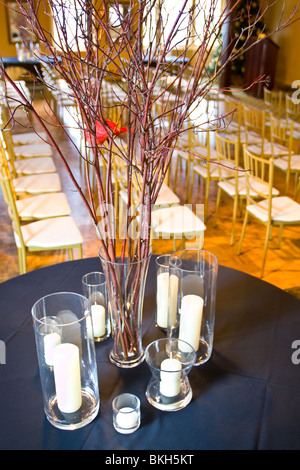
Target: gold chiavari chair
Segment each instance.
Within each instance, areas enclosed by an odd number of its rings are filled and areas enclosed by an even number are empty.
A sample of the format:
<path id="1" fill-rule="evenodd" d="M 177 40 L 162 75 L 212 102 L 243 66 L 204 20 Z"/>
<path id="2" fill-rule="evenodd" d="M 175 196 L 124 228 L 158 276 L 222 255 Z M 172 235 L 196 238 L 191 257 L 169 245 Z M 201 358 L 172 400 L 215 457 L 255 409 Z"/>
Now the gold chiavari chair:
<path id="1" fill-rule="evenodd" d="M 18 176 L 49 173 L 56 173 L 56 167 L 54 161 L 52 157 L 35 157 L 23 159 L 16 159 L 14 154 L 9 146 L 8 147 L 2 133 L 0 131 L 0 145 L 4 150 L 7 156 L 10 166 L 13 166 L 15 174 L 13 176 L 19 175 Z"/>
<path id="2" fill-rule="evenodd" d="M 56 217 L 39 220 L 22 225 L 20 219 L 15 200 L 11 195 L 9 187 L 10 183 L 5 171 L 4 167 L 0 167 L 0 175 L 1 185 L 7 198 L 9 209 L 9 215 L 12 221 L 12 226 L 18 254 L 19 270 L 20 274 L 27 273 L 27 255 L 32 252 L 36 252 L 54 250 L 67 250 L 70 259 L 74 259 L 74 249 L 78 250 L 78 256 L 82 259 L 82 248 L 83 240 L 80 232 L 75 222 L 71 216 Z"/>
<path id="3" fill-rule="evenodd" d="M 246 185 L 247 197 L 244 221 L 238 249 L 238 254 L 240 254 L 247 224 L 250 216 L 266 226 L 266 232 L 263 257 L 261 272 L 263 278 L 265 266 L 268 246 L 272 233 L 272 228 L 275 226 L 279 227 L 279 242 L 278 246 L 280 249 L 281 243 L 283 226 L 290 225 L 300 225 L 300 204 L 286 196 L 273 196 L 274 166 L 273 158 L 266 159 L 249 152 L 245 146 L 244 151 L 246 175 Z"/>
<path id="4" fill-rule="evenodd" d="M 5 183 L 3 180 L 1 183 L 4 199 L 8 206 L 10 206 L 13 200 L 20 220 L 20 221 L 24 222 L 49 218 L 66 216 L 71 214 L 71 209 L 65 194 L 61 192 L 35 195 L 23 197 L 18 199 L 13 185 L 11 175 L 6 166 L 0 164 L 2 173 L 5 177 Z"/>
<path id="5" fill-rule="evenodd" d="M 250 151 L 257 155 L 264 156 L 270 155 L 271 150 L 269 141 L 266 137 L 266 110 L 260 109 L 244 104 L 243 107 L 243 111 L 245 131 L 245 139 L 244 143 L 246 144 Z"/>
<path id="6" fill-rule="evenodd" d="M 188 201 L 191 202 L 192 198 L 194 183 L 197 175 L 200 182 L 201 178 L 205 183 L 204 208 L 204 222 L 206 222 L 208 214 L 208 206 L 210 187 L 211 181 L 219 181 L 219 171 L 218 158 L 217 153 L 215 149 L 211 149 L 210 144 L 210 132 L 209 130 L 202 134 L 206 139 L 206 147 L 197 146 L 193 149 L 194 157 L 194 165 L 192 169 L 192 180 L 191 182 Z M 224 164 L 222 168 L 222 173 L 224 178 L 232 176 Z M 213 158 L 211 155 L 211 150 L 213 150 Z"/>
<path id="7" fill-rule="evenodd" d="M 295 178 L 293 192 L 294 196 L 295 196 L 298 178 L 300 171 L 300 155 L 295 153 L 293 149 L 293 128 L 294 124 L 292 120 L 280 119 L 271 116 L 271 140 L 273 148 L 274 166 L 286 174 L 285 189 L 285 193 L 289 193 L 290 178 L 293 173 Z"/>
<path id="8" fill-rule="evenodd" d="M 280 117 L 282 116 L 283 108 L 283 96 L 282 91 L 278 91 L 270 90 L 265 87 L 264 86 L 263 92 L 263 96 L 265 108 L 268 114 L 272 114 L 278 116 L 276 117 Z"/>
<path id="9" fill-rule="evenodd" d="M 10 111 L 8 107 L 4 102 L 0 104 L 1 109 L 0 112 L 1 116 L 2 128 L 5 128 L 6 124 L 8 126 L 11 132 L 11 140 L 13 146 L 25 145 L 41 143 L 41 141 L 47 141 L 47 133 L 42 131 L 36 132 L 32 130 L 27 131 L 24 126 L 21 133 L 19 129 L 10 128 L 10 120 L 11 116 Z"/>
<path id="10" fill-rule="evenodd" d="M 246 198 L 246 194 L 245 177 L 244 173 L 239 165 L 239 142 L 238 137 L 234 140 L 230 137 L 216 133 L 216 148 L 218 156 L 218 166 L 219 176 L 217 197 L 215 213 L 214 226 L 218 225 L 217 222 L 222 192 L 233 199 L 233 207 L 232 226 L 230 240 L 230 244 L 233 245 L 234 241 L 236 221 L 239 207 L 242 213 L 242 203 Z"/>
<path id="11" fill-rule="evenodd" d="M 220 116 L 221 118 L 219 125 L 220 125 L 220 132 L 227 132 L 225 133 L 231 135 L 234 141 L 238 135 L 239 142 L 243 138 L 245 130 L 243 124 L 242 103 L 233 97 L 228 95 L 224 98 L 223 111 Z"/>
<path id="12" fill-rule="evenodd" d="M 286 95 L 285 98 L 285 112 L 286 116 L 284 116 L 288 119 L 291 119 L 295 121 L 299 121 L 300 117 L 300 101 L 298 97 L 297 97 Z"/>
<path id="13" fill-rule="evenodd" d="M 29 195 L 33 195 L 49 193 L 55 193 L 61 191 L 61 182 L 59 174 L 56 172 L 39 174 L 29 174 L 25 176 L 18 176 L 17 172 L 14 165 L 13 161 L 8 159 L 5 150 L 0 146 L 0 163 L 2 166 L 5 165 L 10 173 L 12 178 L 12 183 L 17 197 Z"/>

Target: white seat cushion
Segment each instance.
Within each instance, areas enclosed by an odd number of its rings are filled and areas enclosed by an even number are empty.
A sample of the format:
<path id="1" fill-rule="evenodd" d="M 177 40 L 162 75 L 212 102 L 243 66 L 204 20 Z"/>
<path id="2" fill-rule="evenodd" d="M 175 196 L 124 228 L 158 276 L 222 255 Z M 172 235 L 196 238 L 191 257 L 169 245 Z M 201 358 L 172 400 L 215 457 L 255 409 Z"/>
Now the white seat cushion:
<path id="1" fill-rule="evenodd" d="M 61 191 L 61 181 L 58 173 L 44 173 L 46 174 L 33 175 L 21 176 L 13 179 L 13 184 L 15 191 L 17 195 L 22 194 L 33 194 L 48 193 L 57 192 Z"/>
<path id="2" fill-rule="evenodd" d="M 300 155 L 292 155 L 291 157 L 290 168 L 291 170 L 296 171 L 300 171 Z M 284 171 L 287 171 L 288 167 L 288 159 L 286 158 L 279 158 L 274 160 L 274 165 Z"/>
<path id="3" fill-rule="evenodd" d="M 18 160 L 13 163 L 18 174 L 22 174 L 26 175 L 31 174 L 36 174 L 51 173 L 56 172 L 56 168 L 53 159 L 50 157 L 38 157 L 40 158 L 35 158 L 23 160 Z"/>
<path id="4" fill-rule="evenodd" d="M 28 197 L 24 199 L 17 200 L 16 205 L 19 215 L 21 219 L 30 218 L 41 219 L 46 218 L 66 216 L 71 214 L 71 210 L 67 199 L 65 193 L 54 193 L 52 194 L 43 194 L 35 196 Z"/>
<path id="5" fill-rule="evenodd" d="M 83 243 L 83 240 L 81 234 L 72 217 L 68 216 L 58 218 L 41 220 L 24 225 L 21 229 L 24 242 L 27 247 L 38 247 L 42 249 L 51 248 L 67 247 L 70 246 Z M 21 246 L 18 236 L 15 233 L 15 238 L 17 246 Z"/>
<path id="6" fill-rule="evenodd" d="M 248 145 L 255 144 L 257 143 L 258 145 L 261 141 L 261 136 L 253 132 L 251 132 L 242 131 L 239 136 L 241 144 L 242 143 L 247 143 Z"/>
<path id="7" fill-rule="evenodd" d="M 227 168 L 228 166 L 228 162 L 226 161 L 221 161 L 220 164 L 216 161 L 213 162 L 210 162 L 210 177 L 218 179 L 220 175 L 219 171 L 221 168 L 221 174 L 223 178 L 228 178 L 232 177 L 232 173 L 233 171 L 237 171 L 239 170 L 234 170 L 234 166 L 232 170 L 231 170 Z M 208 177 L 208 173 L 207 164 L 204 160 L 203 163 L 195 166 L 193 169 L 194 173 L 195 172 L 201 176 L 206 179 Z M 221 166 L 224 165 L 226 166 Z"/>
<path id="8" fill-rule="evenodd" d="M 190 150 L 191 154 L 191 157 L 197 158 L 198 157 L 206 159 L 208 158 L 208 150 L 206 146 L 199 145 L 197 146 L 191 146 Z M 189 153 L 188 148 L 183 148 L 177 147 L 174 152 L 174 157 L 179 154 L 180 156 L 186 160 L 188 160 L 189 156 Z M 210 148 L 209 155 L 210 160 L 217 160 L 217 153 L 215 149 L 214 148 Z"/>
<path id="9" fill-rule="evenodd" d="M 153 207 L 154 210 L 156 205 L 157 206 L 167 204 L 169 205 L 174 204 L 179 204 L 180 200 L 178 196 L 164 183 L 163 183 L 159 193 L 156 201 Z M 125 204 L 127 204 L 128 196 L 127 191 L 125 190 L 120 190 L 119 193 L 120 197 L 121 197 Z M 134 193 L 134 197 L 136 197 L 136 193 Z"/>
<path id="10" fill-rule="evenodd" d="M 228 123 L 226 127 L 226 131 L 229 133 L 235 133 L 239 131 L 239 124 L 236 122 L 232 121 Z"/>
<path id="11" fill-rule="evenodd" d="M 300 130 L 293 130 L 293 138 L 297 140 L 299 140 L 300 138 Z M 290 135 L 289 132 L 288 135 Z"/>
<path id="12" fill-rule="evenodd" d="M 296 202 L 288 197 L 283 196 L 273 198 L 272 203 L 272 219 L 276 222 L 291 223 L 300 222 L 300 205 Z M 268 218 L 268 200 L 263 200 L 257 205 L 253 205 L 247 206 L 247 210 L 253 215 L 260 219 L 263 222 L 267 222 Z"/>
<path id="13" fill-rule="evenodd" d="M 257 181 L 252 181 L 252 189 L 250 189 L 250 195 L 253 197 L 257 196 L 257 193 L 264 195 L 267 197 L 269 192 L 269 184 L 261 183 Z M 232 178 L 225 181 L 218 182 L 218 184 L 226 193 L 232 197 L 236 196 L 235 195 L 235 178 Z M 241 175 L 238 179 L 238 194 L 243 197 L 245 197 L 247 193 L 246 192 L 246 177 Z M 273 196 L 279 195 L 279 191 L 275 188 L 272 188 L 272 192 Z"/>
<path id="14" fill-rule="evenodd" d="M 206 146 L 196 146 L 191 148 L 191 151 L 194 157 L 200 156 L 206 159 L 208 158 L 208 150 Z M 217 160 L 218 157 L 217 154 L 216 150 L 214 148 L 210 148 L 209 152 L 209 156 L 210 160 Z"/>
<path id="15" fill-rule="evenodd" d="M 12 134 L 12 140 L 14 145 L 24 145 L 34 143 L 41 143 L 41 141 L 46 140 L 47 140 L 47 134 L 44 132 L 39 132 L 41 133 L 37 134 L 34 132 L 27 132 L 29 133 Z"/>
<path id="16" fill-rule="evenodd" d="M 300 131 L 300 123 L 295 121 L 293 121 L 293 130 Z"/>
<path id="17" fill-rule="evenodd" d="M 288 155 L 289 153 L 289 149 L 286 147 L 282 145 L 278 144 L 273 144 L 269 142 L 266 142 L 264 146 L 264 154 L 268 155 L 279 156 L 284 155 Z"/>
<path id="18" fill-rule="evenodd" d="M 19 158 L 44 157 L 48 157 L 52 155 L 52 149 L 50 145 L 44 142 L 39 142 L 41 143 L 38 143 L 22 145 L 15 147 L 14 148 L 14 152 L 16 157 Z"/>
<path id="19" fill-rule="evenodd" d="M 152 226 L 155 233 L 164 233 L 177 235 L 180 234 L 185 234 L 185 236 L 198 234 L 204 231 L 206 227 L 199 217 L 196 216 L 189 207 L 185 206 L 173 206 L 169 208 L 164 208 L 152 211 Z"/>
<path id="20" fill-rule="evenodd" d="M 166 204 L 178 204 L 180 201 L 179 197 L 164 183 L 163 183 L 159 192 L 155 205 Z"/>
<path id="21" fill-rule="evenodd" d="M 263 152 L 264 150 L 264 155 L 271 155 L 275 156 L 286 155 L 289 153 L 289 150 L 285 147 L 279 144 L 276 144 L 272 145 L 271 142 L 266 142 L 265 140 L 264 145 L 264 147 Z M 251 145 L 247 147 L 248 150 L 254 154 L 259 155 L 261 155 L 262 151 L 262 145 L 260 144 L 254 144 L 256 145 Z"/>
<path id="22" fill-rule="evenodd" d="M 238 141 L 238 134 L 233 132 L 226 132 L 227 129 L 225 129 L 221 131 L 221 135 L 224 137 L 228 140 L 235 141 L 233 142 Z"/>

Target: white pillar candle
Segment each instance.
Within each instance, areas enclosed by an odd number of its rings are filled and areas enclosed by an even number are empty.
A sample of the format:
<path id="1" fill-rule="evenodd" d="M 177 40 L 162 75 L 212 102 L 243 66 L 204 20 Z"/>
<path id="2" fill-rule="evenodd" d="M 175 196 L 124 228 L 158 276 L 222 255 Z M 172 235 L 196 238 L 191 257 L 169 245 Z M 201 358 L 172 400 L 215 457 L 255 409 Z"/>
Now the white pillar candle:
<path id="1" fill-rule="evenodd" d="M 44 340 L 44 353 L 45 361 L 47 365 L 52 366 L 53 364 L 53 355 L 55 347 L 61 343 L 61 336 L 57 333 L 54 333 L 56 332 L 45 335 Z"/>
<path id="2" fill-rule="evenodd" d="M 89 311 L 87 311 L 86 313 L 85 311 L 86 318 L 87 336 L 90 340 L 93 340 L 94 338 L 93 328 L 92 319 Z"/>
<path id="3" fill-rule="evenodd" d="M 182 367 L 180 361 L 174 358 L 168 358 L 163 360 L 160 367 L 161 370 L 160 375 L 160 391 L 164 396 L 169 397 L 173 397 L 177 396 L 180 392 L 180 387 L 181 369 Z"/>
<path id="4" fill-rule="evenodd" d="M 182 300 L 180 314 L 179 339 L 184 341 L 188 343 L 197 351 L 199 347 L 199 343 L 201 327 L 203 310 L 203 299 L 199 296 L 191 294 L 183 297 Z"/>
<path id="5" fill-rule="evenodd" d="M 176 323 L 177 317 L 178 295 L 178 276 L 177 276 L 173 274 L 170 277 L 169 286 L 170 292 L 169 313 L 169 325 L 173 327 Z"/>
<path id="6" fill-rule="evenodd" d="M 106 331 L 105 310 L 105 309 L 102 305 L 98 305 L 96 304 L 91 306 L 91 312 L 93 327 L 94 337 L 101 337 L 105 335 Z"/>
<path id="7" fill-rule="evenodd" d="M 157 325 L 162 328 L 166 328 L 170 325 L 174 325 L 176 323 L 177 307 L 178 285 L 178 277 L 174 275 L 169 276 L 169 272 L 163 272 L 157 275 Z"/>
<path id="8" fill-rule="evenodd" d="M 79 349 L 76 345 L 69 343 L 62 343 L 54 348 L 53 359 L 53 366 L 58 408 L 64 413 L 72 413 L 77 411 L 81 407 L 82 401 L 81 382 Z"/>
<path id="9" fill-rule="evenodd" d="M 133 428 L 139 424 L 138 422 L 139 420 L 139 415 L 137 411 L 133 408 L 129 407 L 124 407 L 119 410 L 119 411 L 116 416 L 116 423 L 118 427 L 124 430 L 124 432 Z"/>
<path id="10" fill-rule="evenodd" d="M 168 324 L 168 316 L 169 294 L 169 272 L 163 272 L 157 275 L 157 315 L 156 319 L 157 321 L 157 325 L 163 328 L 167 328 Z"/>

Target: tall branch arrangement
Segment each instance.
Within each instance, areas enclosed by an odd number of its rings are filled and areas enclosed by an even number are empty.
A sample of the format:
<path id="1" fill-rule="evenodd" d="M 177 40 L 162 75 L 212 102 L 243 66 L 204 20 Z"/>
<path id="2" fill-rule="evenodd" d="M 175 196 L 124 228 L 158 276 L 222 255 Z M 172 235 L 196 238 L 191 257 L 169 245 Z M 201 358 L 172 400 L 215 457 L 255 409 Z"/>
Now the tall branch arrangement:
<path id="1" fill-rule="evenodd" d="M 247 49 L 247 44 L 256 23 L 260 21 L 265 12 L 261 12 L 253 22 L 246 25 L 242 33 L 246 38 L 242 51 L 233 46 L 241 39 L 235 36 L 229 46 L 232 51 L 222 65 L 209 75 L 207 71 L 209 57 L 220 37 L 224 24 L 228 23 L 240 1 L 229 1 L 219 16 L 217 12 L 218 0 L 202 1 L 181 0 L 171 12 L 167 12 L 165 0 L 130 0 L 128 8 L 124 9 L 120 1 L 84 0 L 16 0 L 19 10 L 26 20 L 26 37 L 30 32 L 45 53 L 54 59 L 48 64 L 68 85 L 67 95 L 76 103 L 78 112 L 77 128 L 86 138 L 87 145 L 81 151 L 68 132 L 66 133 L 79 156 L 84 160 L 86 167 L 93 167 L 97 183 L 97 195 L 93 192 L 89 177 L 87 177 L 87 192 L 81 190 L 81 183 L 75 179 L 67 158 L 54 138 L 49 123 L 44 121 L 35 108 L 33 102 L 29 102 L 20 89 L 12 82 L 20 95 L 20 104 L 32 112 L 49 135 L 50 141 L 65 165 L 90 214 L 100 234 L 100 242 L 110 260 L 116 254 L 114 234 L 108 232 L 114 229 L 115 223 L 99 224 L 99 207 L 103 221 L 109 222 L 112 215 L 107 208 L 114 203 L 113 181 L 115 174 L 116 161 L 121 161 L 126 172 L 126 183 L 128 194 L 126 233 L 131 221 L 131 208 L 134 192 L 144 211 L 140 220 L 143 224 L 136 247 L 141 257 L 149 253 L 149 232 L 151 224 L 151 205 L 154 204 L 170 164 L 174 147 L 182 134 L 189 130 L 202 131 L 204 117 L 193 120 L 189 117 L 200 107 L 201 103 L 229 62 Z M 128 130 L 122 141 L 115 138 L 116 130 L 108 120 L 112 116 Z M 281 17 L 276 31 L 290 25 L 300 7 L 296 7 L 286 22 Z M 51 18 L 53 26 L 51 32 L 45 29 L 40 18 L 43 13 Z M 107 135 L 105 142 L 98 139 L 99 123 Z M 112 85 L 113 103 L 108 100 L 106 92 L 108 85 Z M 130 243 L 130 237 L 124 237 L 123 254 Z M 3 66 L 2 75 L 6 80 L 11 81 Z M 202 31 L 197 26 L 202 20 Z M 220 52 L 220 61 L 226 51 Z M 170 73 L 176 65 L 176 74 Z M 100 170 L 105 164 L 105 173 Z"/>
<path id="2" fill-rule="evenodd" d="M 150 250 L 151 207 L 155 202 L 170 165 L 175 146 L 185 132 L 200 132 L 208 125 L 207 118 L 201 114 L 201 103 L 223 72 L 228 63 L 247 51 L 249 40 L 257 22 L 261 20 L 266 10 L 260 12 L 254 21 L 248 23 L 240 34 L 246 37 L 242 49 L 237 49 L 241 37 L 233 37 L 227 47 L 220 51 L 219 61 L 221 65 L 208 73 L 208 66 L 212 53 L 219 45 L 223 27 L 235 20 L 234 13 L 242 0 L 225 0 L 224 11 L 218 12 L 218 0 L 185 0 L 170 2 L 163 0 L 131 0 L 125 4 L 116 0 L 14 0 L 26 21 L 26 37 L 31 34 L 51 61 L 40 57 L 46 68 L 51 68 L 68 86 L 66 94 L 76 103 L 77 113 L 75 126 L 85 139 L 85 145 L 81 148 L 59 119 L 54 121 L 49 113 L 46 119 L 40 115 L 33 102 L 29 101 L 18 86 L 11 80 L 4 67 L 0 64 L 2 75 L 20 94 L 16 104 L 27 109 L 47 133 L 49 141 L 65 165 L 97 229 L 102 255 L 108 262 L 116 259 L 115 214 L 115 185 L 122 177 L 127 195 L 127 207 L 124 234 L 121 247 L 122 257 L 129 256 L 130 260 L 146 258 Z M 86 167 L 86 189 L 75 177 L 66 155 L 54 137 L 57 125 L 61 126 L 74 149 Z M 124 350 L 135 342 L 124 312 L 119 315 L 129 336 L 120 335 Z M 130 228 L 133 220 L 132 203 L 139 204 L 139 230 L 135 230 L 135 241 L 130 235 Z M 276 31 L 286 27 L 294 21 L 299 10 L 297 5 L 286 20 L 280 18 Z M 96 179 L 97 191 L 93 190 L 89 168 L 92 168 Z M 51 20 L 53 27 L 50 31 L 45 28 L 45 17 Z M 43 80 L 54 94 L 56 85 Z M 118 310 L 126 309 L 131 302 L 127 299 Z M 9 125 L 16 119 L 13 109 Z M 118 280 L 115 272 L 115 292 L 117 292 Z M 221 126 L 214 120 L 213 129 Z"/>

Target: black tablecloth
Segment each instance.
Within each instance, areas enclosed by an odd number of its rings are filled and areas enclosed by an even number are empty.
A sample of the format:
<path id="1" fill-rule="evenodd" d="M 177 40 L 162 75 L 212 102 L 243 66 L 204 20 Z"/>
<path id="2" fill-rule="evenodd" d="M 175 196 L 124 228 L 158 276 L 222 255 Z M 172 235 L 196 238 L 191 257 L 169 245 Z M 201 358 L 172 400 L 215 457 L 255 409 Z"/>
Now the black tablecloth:
<path id="1" fill-rule="evenodd" d="M 81 293 L 81 276 L 88 272 L 101 269 L 100 261 L 96 258 L 64 263 L 34 271 L 0 284 L 0 339 L 6 343 L 6 364 L 0 364 L 0 449 L 65 449 L 146 450 L 249 449 L 300 449 L 300 364 L 292 360 L 293 353 L 297 356 L 297 351 L 292 348 L 293 342 L 300 339 L 300 302 L 285 292 L 265 282 L 240 272 L 220 266 L 218 280 L 214 349 L 210 361 L 201 367 L 194 367 L 190 373 L 189 378 L 193 391 L 193 399 L 187 407 L 177 412 L 166 412 L 155 409 L 146 401 L 145 392 L 150 376 L 150 370 L 145 362 L 132 370 L 122 370 L 111 364 L 107 358 L 112 345 L 111 339 L 96 345 L 96 349 L 101 405 L 98 417 L 84 428 L 74 431 L 64 431 L 54 428 L 47 420 L 44 413 L 31 313 L 31 307 L 39 298 L 52 292 L 69 291 Z M 142 421 L 140 429 L 131 435 L 121 435 L 113 429 L 111 405 L 113 398 L 122 391 L 136 394 L 141 400 Z M 143 329 L 143 346 L 164 335 L 154 326 L 155 298 L 155 260 L 152 256 L 146 287 Z"/>

